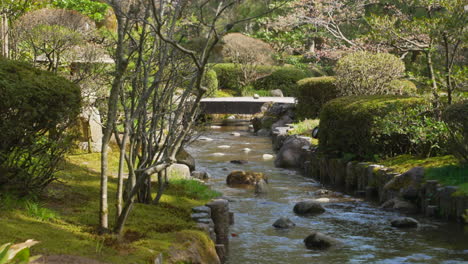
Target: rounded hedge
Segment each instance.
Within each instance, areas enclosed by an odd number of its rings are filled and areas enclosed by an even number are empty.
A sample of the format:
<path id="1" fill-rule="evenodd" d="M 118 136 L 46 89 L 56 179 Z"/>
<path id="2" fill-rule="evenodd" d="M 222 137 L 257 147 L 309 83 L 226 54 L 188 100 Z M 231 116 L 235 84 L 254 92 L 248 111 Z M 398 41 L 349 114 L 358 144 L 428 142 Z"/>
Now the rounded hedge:
<path id="1" fill-rule="evenodd" d="M 215 64 L 212 68 L 217 74 L 218 81 L 218 85 L 219 89 L 227 89 L 231 90 L 240 91 L 241 87 L 240 82 L 239 82 L 243 77 L 242 69 L 240 65 L 232 63 L 221 63 L 219 64 Z M 264 76 L 268 75 L 273 72 L 277 68 L 274 66 L 261 65 L 259 66 L 253 66 L 257 72 L 258 76 Z"/>
<path id="2" fill-rule="evenodd" d="M 329 76 L 324 76 L 322 77 L 315 77 L 303 79 L 297 82 L 298 88 L 295 94 L 297 101 L 296 111 L 299 118 L 302 119 L 313 118 L 317 118 L 323 105 L 327 102 L 338 97 L 338 91 L 335 84 L 335 77 Z"/>
<path id="3" fill-rule="evenodd" d="M 336 65 L 335 70 L 337 81 L 337 86 L 343 96 L 358 95 L 376 95 L 389 94 L 388 85 L 391 81 L 398 79 L 403 75 L 405 68 L 403 61 L 394 55 L 387 53 L 376 53 L 366 52 L 362 51 L 349 54 L 340 59 Z"/>
<path id="4" fill-rule="evenodd" d="M 393 80 L 389 83 L 387 85 L 387 94 L 396 95 L 413 95 L 417 94 L 417 88 L 415 84 L 411 81 L 403 79 L 396 79 L 398 80 Z"/>
<path id="5" fill-rule="evenodd" d="M 385 157 L 406 154 L 426 155 L 437 153 L 433 150 L 433 146 L 440 146 L 446 135 L 443 123 L 439 122 L 427 115 L 430 104 L 422 98 L 385 95 L 383 96 L 357 96 L 343 97 L 332 100 L 323 107 L 320 116 L 319 147 L 324 154 L 331 156 L 341 156 L 346 153 L 352 154 L 356 159 L 367 160 L 372 160 L 377 157 Z"/>
<path id="6" fill-rule="evenodd" d="M 279 89 L 283 92 L 284 96 L 291 96 L 295 95 L 298 87 L 297 82 L 302 79 L 313 76 L 309 73 L 301 69 L 290 66 L 282 66 L 284 67 L 279 67 L 269 75 L 255 81 L 253 85 L 256 90 L 268 90 Z"/>
<path id="7" fill-rule="evenodd" d="M 448 127 L 450 131 L 449 147 L 452 153 L 459 158 L 460 161 L 464 163 L 468 163 L 468 100 L 461 102 L 450 106 L 444 111 L 442 116 Z"/>

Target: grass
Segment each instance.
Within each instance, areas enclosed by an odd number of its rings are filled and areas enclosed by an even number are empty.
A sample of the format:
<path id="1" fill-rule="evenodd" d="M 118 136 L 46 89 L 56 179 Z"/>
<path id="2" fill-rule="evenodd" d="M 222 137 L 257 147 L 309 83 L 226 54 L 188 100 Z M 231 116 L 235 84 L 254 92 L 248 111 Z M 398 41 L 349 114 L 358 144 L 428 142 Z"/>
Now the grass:
<path id="1" fill-rule="evenodd" d="M 468 166 L 463 166 L 459 165 L 458 161 L 455 157 L 450 155 L 437 157 L 423 158 L 416 157 L 409 155 L 402 155 L 380 161 L 377 163 L 393 169 L 397 172 L 402 173 L 407 171 L 412 168 L 420 166 L 425 168 L 425 175 L 426 179 L 437 180 L 443 185 L 458 186 L 459 188 L 457 194 L 463 194 L 468 195 Z"/>
<path id="2" fill-rule="evenodd" d="M 152 263 L 154 257 L 174 246 L 186 237 L 191 239 L 195 236 L 204 243 L 201 247 L 207 247 L 207 243 L 211 243 L 201 231 L 195 230 L 195 224 L 190 217 L 192 207 L 205 204 L 208 200 L 219 195 L 203 185 L 195 181 L 176 181 L 172 182 L 162 197 L 159 206 L 152 205 L 136 204 L 130 216 L 121 241 L 111 235 L 97 236 L 99 199 L 99 154 L 70 155 L 58 176 L 60 181 L 52 183 L 41 197 L 19 199 L 5 195 L 0 198 L 0 225 L 2 229 L 0 237 L 0 245 L 9 242 L 18 243 L 30 238 L 41 242 L 32 248 L 32 255 L 62 254 L 82 256 L 110 263 Z M 116 179 L 110 177 L 109 182 L 109 221 L 112 226 L 115 216 L 115 210 L 113 205 L 115 201 Z M 118 153 L 113 151 L 110 158 L 110 165 L 115 171 Z"/>
<path id="3" fill-rule="evenodd" d="M 289 130 L 288 134 L 293 135 L 299 135 L 311 137 L 312 130 L 317 126 L 319 125 L 319 119 L 306 119 L 306 120 L 293 124 L 293 128 Z M 318 139 L 313 138 L 311 143 L 314 145 L 318 145 Z"/>

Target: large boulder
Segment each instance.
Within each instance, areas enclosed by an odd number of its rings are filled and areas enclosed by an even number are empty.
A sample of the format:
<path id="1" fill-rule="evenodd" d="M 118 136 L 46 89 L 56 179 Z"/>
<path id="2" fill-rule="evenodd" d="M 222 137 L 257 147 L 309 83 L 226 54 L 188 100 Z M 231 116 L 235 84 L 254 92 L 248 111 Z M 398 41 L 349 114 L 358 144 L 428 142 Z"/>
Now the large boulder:
<path id="1" fill-rule="evenodd" d="M 400 194 L 404 199 L 413 200 L 417 199 L 424 180 L 424 167 L 415 167 L 402 174 L 395 177 L 391 180 L 384 186 L 384 190 L 390 190 L 400 192 Z"/>
<path id="2" fill-rule="evenodd" d="M 279 229 L 283 229 L 290 228 L 295 226 L 295 223 L 290 220 L 290 219 L 285 217 L 281 217 L 274 222 L 272 226 Z"/>
<path id="3" fill-rule="evenodd" d="M 169 179 L 191 179 L 191 174 L 190 170 L 188 166 L 184 164 L 180 164 L 176 163 L 171 165 L 167 168 L 167 174 Z"/>
<path id="4" fill-rule="evenodd" d="M 328 249 L 342 245 L 342 242 L 336 239 L 326 235 L 319 232 L 314 232 L 308 236 L 304 239 L 304 241 L 306 248 L 310 249 L 319 250 L 324 250 Z"/>
<path id="5" fill-rule="evenodd" d="M 321 214 L 325 212 L 325 210 L 321 204 L 315 201 L 301 201 L 296 204 L 293 209 L 294 213 L 298 214 L 299 215 L 316 215 Z"/>
<path id="6" fill-rule="evenodd" d="M 228 185 L 254 185 L 263 179 L 266 183 L 267 181 L 267 176 L 263 173 L 248 171 L 233 171 L 227 176 L 227 180 L 226 181 Z"/>
<path id="7" fill-rule="evenodd" d="M 283 92 L 282 93 L 281 89 L 275 89 L 270 91 L 270 95 L 274 97 L 284 97 Z"/>
<path id="8" fill-rule="evenodd" d="M 176 159 L 178 163 L 187 165 L 189 167 L 190 171 L 194 171 L 195 169 L 195 159 L 183 148 L 181 148 L 177 154 L 176 157 Z"/>
<path id="9" fill-rule="evenodd" d="M 274 161 L 276 167 L 287 168 L 299 168 L 302 166 L 304 158 L 306 154 L 305 148 L 306 150 L 311 146 L 310 139 L 295 135 L 287 138 L 284 142 L 276 157 L 275 162 Z"/>
<path id="10" fill-rule="evenodd" d="M 418 221 L 413 218 L 407 217 L 401 217 L 391 220 L 391 225 L 392 227 L 405 228 L 413 228 L 418 227 L 419 223 Z"/>

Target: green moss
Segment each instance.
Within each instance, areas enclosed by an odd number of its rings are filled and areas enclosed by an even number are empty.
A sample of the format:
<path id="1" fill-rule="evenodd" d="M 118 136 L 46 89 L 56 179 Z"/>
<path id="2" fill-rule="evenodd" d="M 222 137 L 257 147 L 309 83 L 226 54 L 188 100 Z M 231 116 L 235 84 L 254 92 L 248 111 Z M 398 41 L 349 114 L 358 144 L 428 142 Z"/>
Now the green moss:
<path id="1" fill-rule="evenodd" d="M 112 263 L 148 263 L 160 252 L 165 252 L 184 235 L 186 230 L 194 230 L 195 224 L 190 217 L 192 207 L 205 204 L 210 198 L 219 194 L 209 190 L 206 186 L 194 181 L 178 181 L 172 182 L 163 196 L 159 205 L 152 205 L 136 204 L 130 216 L 124 232 L 123 240 L 119 242 L 116 238 L 110 235 L 104 236 L 97 236 L 99 198 L 99 154 L 70 155 L 59 174 L 60 182 L 53 183 L 47 189 L 45 194 L 38 202 L 41 208 L 56 215 L 51 218 L 40 218 L 30 212 L 24 207 L 28 200 L 11 201 L 5 204 L 2 197 L 2 207 L 0 213 L 0 224 L 2 231 L 0 238 L 0 244 L 8 242 L 20 242 L 31 238 L 41 242 L 32 248 L 33 254 L 60 254 L 77 255 Z M 109 181 L 109 218 L 111 226 L 115 218 L 115 209 L 113 205 L 115 201 L 116 179 L 111 177 Z M 113 151 L 110 155 L 110 167 L 115 169 L 118 159 L 118 153 Z M 197 232 L 199 239 L 208 239 L 204 233 Z"/>
<path id="2" fill-rule="evenodd" d="M 400 155 L 394 157 L 383 160 L 378 161 L 378 163 L 386 167 L 393 169 L 397 172 L 402 173 L 407 171 L 412 168 L 420 166 L 427 168 L 434 168 L 441 167 L 449 165 L 455 165 L 458 163 L 456 158 L 450 155 L 435 157 L 425 158 L 417 157 L 409 155 Z"/>

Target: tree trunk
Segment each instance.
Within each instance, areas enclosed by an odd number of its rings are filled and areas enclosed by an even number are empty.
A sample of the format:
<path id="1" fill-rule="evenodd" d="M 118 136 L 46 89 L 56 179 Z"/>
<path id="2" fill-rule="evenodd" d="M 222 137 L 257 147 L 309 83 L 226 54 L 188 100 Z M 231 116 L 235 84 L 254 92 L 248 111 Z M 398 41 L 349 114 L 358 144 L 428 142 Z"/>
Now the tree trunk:
<path id="1" fill-rule="evenodd" d="M 440 104 L 440 100 L 438 92 L 438 88 L 434 69 L 432 58 L 432 54 L 430 50 L 426 52 L 427 60 L 427 64 L 429 72 L 429 76 L 431 80 L 432 88 L 432 93 L 434 97 L 433 104 L 437 118 L 441 119 L 440 118 L 440 108 L 439 110 Z"/>
<path id="2" fill-rule="evenodd" d="M 1 26 L 0 31 L 2 46 L 1 50 L 1 54 L 3 57 L 8 59 L 9 57 L 9 22 L 7 14 L 2 14 L 1 17 Z"/>

